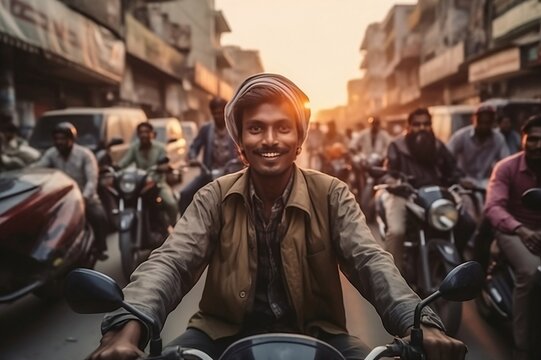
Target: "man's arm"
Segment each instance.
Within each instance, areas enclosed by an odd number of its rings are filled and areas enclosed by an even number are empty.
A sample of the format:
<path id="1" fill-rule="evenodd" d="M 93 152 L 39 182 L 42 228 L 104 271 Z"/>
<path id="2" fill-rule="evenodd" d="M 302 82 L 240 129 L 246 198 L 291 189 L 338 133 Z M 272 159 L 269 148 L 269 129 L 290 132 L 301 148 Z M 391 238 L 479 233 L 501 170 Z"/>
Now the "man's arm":
<path id="1" fill-rule="evenodd" d="M 489 221 L 496 229 L 505 233 L 513 233 L 522 224 L 512 216 L 507 209 L 509 201 L 509 189 L 512 178 L 511 169 L 504 163 L 500 162 L 494 167 L 487 189 L 487 196 L 485 204 L 485 214 Z"/>
<path id="2" fill-rule="evenodd" d="M 189 154 L 189 159 L 192 160 L 196 159 L 199 154 L 199 153 L 206 142 L 208 136 L 208 132 L 209 126 L 205 125 L 200 128 L 200 129 L 197 135 L 194 139 L 190 147 Z"/>
<path id="3" fill-rule="evenodd" d="M 215 246 L 214 240 L 218 237 L 220 226 L 219 204 L 221 200 L 217 184 L 209 184 L 198 192 L 182 218 L 176 224 L 173 233 L 167 238 L 162 246 L 152 252 L 148 260 L 141 264 L 131 276 L 131 282 L 123 289 L 126 301 L 156 320 L 161 328 L 164 324 L 167 316 L 180 302 L 198 280 L 208 263 Z M 102 332 L 106 333 L 134 317 L 122 310 L 106 315 L 102 324 Z M 142 345 L 148 341 L 148 337 L 143 334 Z"/>
<path id="4" fill-rule="evenodd" d="M 84 169 L 86 182 L 82 193 L 85 199 L 89 199 L 94 196 L 97 192 L 98 180 L 98 166 L 97 161 L 94 155 L 88 150 L 84 149 L 84 157 Z"/>
<path id="5" fill-rule="evenodd" d="M 118 167 L 122 169 L 125 168 L 134 162 L 135 162 L 135 152 L 136 150 L 134 145 L 131 145 L 128 149 L 124 156 L 118 161 Z"/>
<path id="6" fill-rule="evenodd" d="M 40 159 L 32 164 L 31 163 L 31 167 L 35 167 L 50 168 L 54 167 L 53 160 L 52 162 L 53 156 L 53 152 L 56 150 L 53 148 L 49 148 L 41 157 Z"/>
<path id="7" fill-rule="evenodd" d="M 377 244 L 354 197 L 345 184 L 335 181 L 330 192 L 330 212 L 332 240 L 339 260 L 341 269 L 348 279 L 357 289 L 377 310 L 387 331 L 392 335 L 405 336 L 413 324 L 414 310 L 420 299 L 411 289 L 400 274 L 394 263 L 392 256 Z M 427 307 L 423 312 L 423 324 L 444 330 L 440 319 Z"/>

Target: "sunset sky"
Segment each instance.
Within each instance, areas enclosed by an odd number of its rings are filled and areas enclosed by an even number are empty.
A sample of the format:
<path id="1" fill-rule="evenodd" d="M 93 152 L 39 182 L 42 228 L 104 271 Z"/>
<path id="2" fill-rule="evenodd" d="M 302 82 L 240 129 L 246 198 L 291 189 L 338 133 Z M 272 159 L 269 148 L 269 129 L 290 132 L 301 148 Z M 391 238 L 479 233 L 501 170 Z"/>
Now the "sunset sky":
<path id="1" fill-rule="evenodd" d="M 216 0 L 216 8 L 222 10 L 232 29 L 231 33 L 222 35 L 222 44 L 234 44 L 246 49 L 259 49 L 265 71 L 280 73 L 290 78 L 302 88 L 310 98 L 314 113 L 321 109 L 347 104 L 347 81 L 362 76 L 359 67 L 361 60 L 360 45 L 367 25 L 373 22 L 382 21 L 394 3 L 413 4 L 417 1 L 373 0 Z"/>

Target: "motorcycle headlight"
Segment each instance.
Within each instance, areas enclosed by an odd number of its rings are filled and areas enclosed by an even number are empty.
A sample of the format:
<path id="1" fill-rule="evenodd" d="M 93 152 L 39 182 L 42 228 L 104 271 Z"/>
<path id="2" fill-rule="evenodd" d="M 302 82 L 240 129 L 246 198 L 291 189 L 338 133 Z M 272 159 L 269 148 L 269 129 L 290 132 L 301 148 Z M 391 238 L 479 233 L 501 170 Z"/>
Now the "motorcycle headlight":
<path id="1" fill-rule="evenodd" d="M 428 213 L 428 221 L 431 226 L 438 230 L 443 231 L 447 231 L 452 229 L 457 223 L 459 218 L 459 214 L 457 209 L 454 203 L 448 200 L 444 199 L 440 199 L 435 201 L 430 207 Z"/>
<path id="2" fill-rule="evenodd" d="M 123 193 L 128 194 L 132 193 L 135 189 L 136 187 L 136 181 L 135 177 L 129 176 L 123 176 L 120 181 L 119 184 L 120 189 Z"/>

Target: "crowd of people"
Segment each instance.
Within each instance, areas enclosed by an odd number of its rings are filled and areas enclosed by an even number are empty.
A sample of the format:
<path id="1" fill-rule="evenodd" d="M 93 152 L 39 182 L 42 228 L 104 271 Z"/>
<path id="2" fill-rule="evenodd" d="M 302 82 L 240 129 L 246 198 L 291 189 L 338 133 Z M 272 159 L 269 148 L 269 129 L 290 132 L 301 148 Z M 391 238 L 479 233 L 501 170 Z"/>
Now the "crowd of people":
<path id="1" fill-rule="evenodd" d="M 187 331 L 172 343 L 203 350 L 216 359 L 232 342 L 246 336 L 268 332 L 292 332 L 314 336 L 334 346 L 348 359 L 363 359 L 368 350 L 361 340 L 348 334 L 338 269 L 345 273 L 357 290 L 375 306 L 387 330 L 395 336 L 408 338 L 418 297 L 402 277 L 401 255 L 406 230 L 405 199 L 390 192 L 383 205 L 389 218 L 384 250 L 373 237 L 356 199 L 346 184 L 318 171 L 298 167 L 294 164 L 303 146 L 307 150 L 310 167 L 323 170 L 328 150 L 340 143 L 351 154 L 377 154 L 384 158 L 387 174 L 382 180 L 391 185 L 398 183 L 396 174 L 408 176 L 412 187 L 459 184 L 466 189 L 486 186 L 485 215 L 474 221 L 490 223 L 501 250 L 510 258 L 517 275 L 514 303 L 514 326 L 516 359 L 522 359 L 529 315 L 525 306 L 532 275 L 541 263 L 541 215 L 521 206 L 520 195 L 524 190 L 541 185 L 541 115 L 527 120 L 520 135 L 513 129 L 510 117 L 496 118 L 496 112 L 490 107 L 479 107 L 473 116 L 472 124 L 456 132 L 445 145 L 433 134 L 431 113 L 423 107 L 408 114 L 406 132 L 393 139 L 384 129 L 382 121 L 375 115 L 367 120 L 368 128 L 341 133 L 334 121 L 327 123 L 325 133 L 318 122 L 309 122 L 308 98 L 290 79 L 274 74 L 258 74 L 247 79 L 237 90 L 232 100 L 214 99 L 209 104 L 214 119 L 201 128 L 189 151 L 188 161 L 196 160 L 203 149 L 202 162 L 207 168 L 221 167 L 238 156 L 246 166 L 244 170 L 213 180 L 205 171 L 182 189 L 178 205 L 171 189 L 162 178 L 158 180 L 171 229 L 170 236 L 133 274 L 124 292 L 127 301 L 162 324 L 207 268 L 207 279 L 199 311 L 191 318 Z M 0 138 L 0 167 L 5 170 L 29 166 L 57 168 L 74 179 L 83 194 L 88 219 L 96 233 L 96 249 L 101 259 L 106 259 L 105 213 L 97 195 L 98 167 L 94 154 L 77 143 L 77 130 L 69 123 L 58 124 L 51 135 L 55 145 L 41 156 L 18 137 L 16 126 L 4 120 Z M 89 359 L 136 359 L 148 340 L 148 329 L 124 310 L 105 316 L 102 343 Z M 429 359 L 462 359 L 467 351 L 463 343 L 446 335 L 444 327 L 437 315 L 427 308 L 423 316 L 424 347 Z M 156 165 L 165 154 L 165 146 L 155 140 L 152 124 L 144 122 L 137 127 L 137 140 L 118 163 L 119 168 L 133 165 L 144 170 Z"/>

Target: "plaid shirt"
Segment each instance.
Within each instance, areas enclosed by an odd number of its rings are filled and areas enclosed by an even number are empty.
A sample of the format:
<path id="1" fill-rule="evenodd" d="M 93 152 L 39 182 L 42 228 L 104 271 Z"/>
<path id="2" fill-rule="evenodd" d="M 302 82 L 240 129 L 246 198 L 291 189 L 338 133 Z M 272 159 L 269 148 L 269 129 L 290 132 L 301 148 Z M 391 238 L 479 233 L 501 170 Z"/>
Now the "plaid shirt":
<path id="1" fill-rule="evenodd" d="M 264 216 L 263 202 L 256 193 L 253 185 L 250 181 L 250 195 L 252 212 L 250 215 L 254 223 L 256 231 L 258 256 L 258 264 L 256 288 L 253 310 L 248 319 L 247 324 L 249 328 L 257 327 L 262 330 L 284 331 L 295 324 L 294 315 L 289 300 L 283 277 L 280 249 L 280 244 L 284 234 L 284 208 L 292 188 L 293 176 L 291 176 L 284 192 L 274 203 L 272 207 L 270 217 L 267 222 Z"/>

